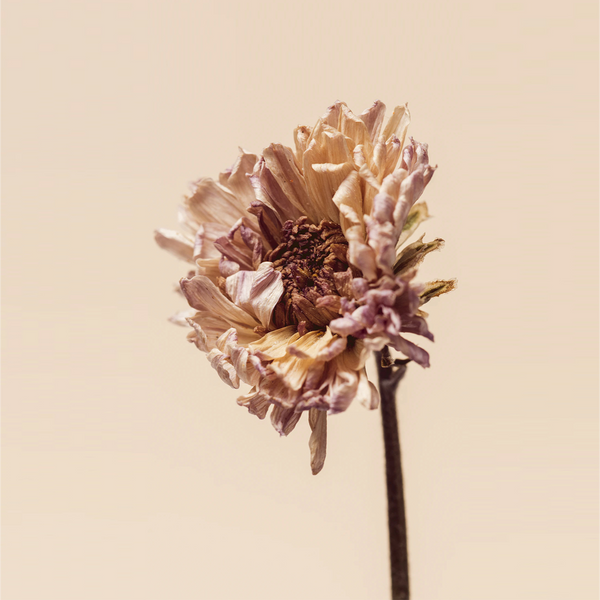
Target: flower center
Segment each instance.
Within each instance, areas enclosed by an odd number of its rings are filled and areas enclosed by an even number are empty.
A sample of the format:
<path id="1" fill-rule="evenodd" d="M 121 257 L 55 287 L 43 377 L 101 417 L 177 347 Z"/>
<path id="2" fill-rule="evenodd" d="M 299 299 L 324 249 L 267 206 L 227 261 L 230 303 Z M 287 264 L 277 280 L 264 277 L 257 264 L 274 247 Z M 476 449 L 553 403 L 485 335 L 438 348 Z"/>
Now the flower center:
<path id="1" fill-rule="evenodd" d="M 335 273 L 346 271 L 349 267 L 347 257 L 348 243 L 338 224 L 324 220 L 318 225 L 306 223 L 308 217 L 302 217 L 295 221 L 286 221 L 282 228 L 282 242 L 265 256 L 264 260 L 273 262 L 274 268 L 282 273 L 284 292 L 273 313 L 274 324 L 278 328 L 290 325 L 296 325 L 300 334 L 313 329 L 324 329 L 332 319 L 337 317 L 340 305 L 340 298 L 334 277 Z"/>

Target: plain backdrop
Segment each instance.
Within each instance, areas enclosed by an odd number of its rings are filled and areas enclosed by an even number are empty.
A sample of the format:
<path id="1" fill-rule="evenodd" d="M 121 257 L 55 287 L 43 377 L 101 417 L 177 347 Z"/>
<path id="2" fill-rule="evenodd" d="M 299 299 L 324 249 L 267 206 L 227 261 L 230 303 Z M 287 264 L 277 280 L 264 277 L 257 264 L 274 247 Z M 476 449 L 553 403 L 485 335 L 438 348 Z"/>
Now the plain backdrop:
<path id="1" fill-rule="evenodd" d="M 234 403 L 238 393 L 223 385 L 206 360 L 166 318 L 184 306 L 173 288 L 187 267 L 153 245 L 155 227 L 177 227 L 176 209 L 192 180 L 217 174 L 236 160 L 239 145 L 256 153 L 273 141 L 290 145 L 297 124 L 311 125 L 338 98 L 360 113 L 378 98 L 391 107 L 408 101 L 413 117 L 410 134 L 430 144 L 431 161 L 440 166 L 424 196 L 433 215 L 421 231 L 446 239 L 446 249 L 428 257 L 419 279 L 458 277 L 458 290 L 427 305 L 436 344 L 425 342 L 433 361 L 429 371 L 411 365 L 398 399 L 406 488 L 413 600 L 590 600 L 598 598 L 597 239 L 598 209 L 598 7 L 591 1 L 320 2 L 165 0 L 5 0 L 3 8 L 3 457 L 3 600 L 385 600 L 388 596 L 387 534 L 380 415 L 356 406 L 330 420 L 326 468 L 315 478 L 310 474 L 306 420 L 286 439 Z"/>

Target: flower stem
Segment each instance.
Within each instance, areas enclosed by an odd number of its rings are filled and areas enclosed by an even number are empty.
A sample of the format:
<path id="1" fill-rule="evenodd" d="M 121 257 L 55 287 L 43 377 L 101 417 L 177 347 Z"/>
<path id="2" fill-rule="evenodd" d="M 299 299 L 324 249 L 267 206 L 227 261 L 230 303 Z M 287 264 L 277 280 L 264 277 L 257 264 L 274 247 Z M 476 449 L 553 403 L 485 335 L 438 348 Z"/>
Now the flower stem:
<path id="1" fill-rule="evenodd" d="M 396 393 L 398 386 L 406 371 L 408 360 L 393 360 L 390 356 L 389 350 L 386 346 L 381 352 L 375 352 L 378 370 L 386 467 L 390 560 L 392 600 L 409 600 L 409 583 L 406 523 L 399 435 L 396 407 Z"/>

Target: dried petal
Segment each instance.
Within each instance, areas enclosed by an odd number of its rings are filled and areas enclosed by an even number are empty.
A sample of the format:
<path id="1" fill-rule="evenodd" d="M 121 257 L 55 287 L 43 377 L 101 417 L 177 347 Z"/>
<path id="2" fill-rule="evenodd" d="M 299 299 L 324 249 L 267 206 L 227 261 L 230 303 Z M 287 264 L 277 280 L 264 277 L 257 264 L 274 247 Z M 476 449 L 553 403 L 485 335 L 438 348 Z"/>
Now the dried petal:
<path id="1" fill-rule="evenodd" d="M 322 470 L 326 456 L 327 434 L 327 415 L 326 411 L 311 408 L 309 411 L 309 422 L 312 432 L 309 441 L 309 445 L 311 456 L 311 464 L 312 474 L 316 475 Z"/>

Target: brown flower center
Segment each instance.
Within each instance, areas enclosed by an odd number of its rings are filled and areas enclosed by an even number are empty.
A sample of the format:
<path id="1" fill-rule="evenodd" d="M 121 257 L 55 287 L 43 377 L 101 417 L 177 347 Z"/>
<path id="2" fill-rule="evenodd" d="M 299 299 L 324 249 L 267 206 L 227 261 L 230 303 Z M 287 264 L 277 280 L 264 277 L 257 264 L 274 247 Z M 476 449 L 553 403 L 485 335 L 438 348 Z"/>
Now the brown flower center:
<path id="1" fill-rule="evenodd" d="M 349 267 L 347 257 L 348 243 L 338 224 L 324 220 L 318 225 L 306 223 L 308 217 L 301 217 L 296 222 L 289 220 L 282 226 L 282 242 L 265 256 L 264 260 L 273 262 L 274 268 L 282 273 L 283 278 L 284 292 L 273 313 L 274 325 L 278 328 L 290 325 L 296 325 L 300 334 L 313 329 L 324 329 L 332 319 L 338 316 L 340 305 L 340 295 L 333 274 L 346 271 Z"/>

